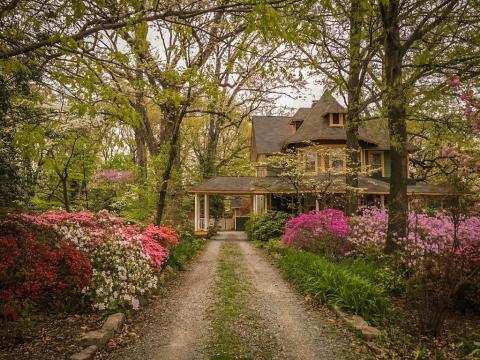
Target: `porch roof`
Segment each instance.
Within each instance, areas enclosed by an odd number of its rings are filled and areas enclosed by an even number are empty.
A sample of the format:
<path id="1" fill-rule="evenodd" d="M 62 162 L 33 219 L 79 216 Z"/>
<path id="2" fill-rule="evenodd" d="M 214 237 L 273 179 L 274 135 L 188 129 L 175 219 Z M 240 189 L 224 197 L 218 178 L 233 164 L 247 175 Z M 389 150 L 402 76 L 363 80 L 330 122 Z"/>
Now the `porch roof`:
<path id="1" fill-rule="evenodd" d="M 236 177 L 218 176 L 209 179 L 190 188 L 189 192 L 194 193 L 227 194 L 256 194 L 279 193 L 291 193 L 295 191 L 292 185 L 287 182 L 283 178 L 270 176 L 264 177 Z M 413 195 L 447 195 L 452 193 L 450 189 L 444 186 L 417 182 L 415 185 L 408 185 L 408 194 Z M 388 182 L 369 177 L 359 177 L 359 187 L 367 194 L 383 194 L 388 195 L 390 186 Z M 331 185 L 329 187 L 329 191 L 334 192 L 336 191 L 341 192 L 345 185 L 345 177 L 340 176 L 334 178 Z M 318 180 L 320 187 L 326 178 L 322 176 L 309 178 L 313 181 Z"/>

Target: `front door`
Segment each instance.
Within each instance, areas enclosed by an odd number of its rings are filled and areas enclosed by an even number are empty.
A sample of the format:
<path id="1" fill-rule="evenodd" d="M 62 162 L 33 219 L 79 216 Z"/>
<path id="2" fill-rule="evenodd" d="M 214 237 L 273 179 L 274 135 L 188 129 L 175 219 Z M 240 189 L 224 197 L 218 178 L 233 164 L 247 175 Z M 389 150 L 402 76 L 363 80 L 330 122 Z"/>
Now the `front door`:
<path id="1" fill-rule="evenodd" d="M 249 218 L 248 216 L 243 216 L 239 217 L 236 217 L 235 220 L 235 230 L 238 231 L 244 231 L 245 229 L 245 224 Z"/>

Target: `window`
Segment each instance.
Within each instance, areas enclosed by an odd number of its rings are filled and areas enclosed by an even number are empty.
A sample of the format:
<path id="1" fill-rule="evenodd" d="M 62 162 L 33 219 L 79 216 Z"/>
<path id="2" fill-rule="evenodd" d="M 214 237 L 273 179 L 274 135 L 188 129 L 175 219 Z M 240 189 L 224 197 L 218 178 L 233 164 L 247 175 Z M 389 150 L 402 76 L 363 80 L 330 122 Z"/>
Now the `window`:
<path id="1" fill-rule="evenodd" d="M 309 174 L 313 174 L 316 173 L 316 162 L 317 156 L 316 152 L 312 151 L 306 151 L 304 157 L 304 165 L 305 173 Z"/>
<path id="2" fill-rule="evenodd" d="M 344 171 L 346 166 L 345 149 L 342 147 L 337 147 L 335 148 L 326 148 L 322 154 L 319 154 L 319 157 L 318 161 L 322 168 L 322 173 L 326 174 L 332 171 L 332 173 Z"/>
<path id="3" fill-rule="evenodd" d="M 329 126 L 332 127 L 343 127 L 344 118 L 342 117 L 345 115 L 338 113 L 330 113 L 329 116 Z"/>
<path id="4" fill-rule="evenodd" d="M 384 163 L 383 152 L 377 151 L 370 151 L 369 154 L 369 164 L 373 172 L 373 176 L 380 177 L 384 176 Z"/>
<path id="5" fill-rule="evenodd" d="M 295 131 L 299 131 L 298 130 L 303 123 L 303 121 L 296 121 L 295 124 Z"/>
<path id="6" fill-rule="evenodd" d="M 332 152 L 330 158 L 330 169 L 336 171 L 343 171 L 345 168 L 345 153 L 344 149 L 337 149 L 333 151 Z"/>

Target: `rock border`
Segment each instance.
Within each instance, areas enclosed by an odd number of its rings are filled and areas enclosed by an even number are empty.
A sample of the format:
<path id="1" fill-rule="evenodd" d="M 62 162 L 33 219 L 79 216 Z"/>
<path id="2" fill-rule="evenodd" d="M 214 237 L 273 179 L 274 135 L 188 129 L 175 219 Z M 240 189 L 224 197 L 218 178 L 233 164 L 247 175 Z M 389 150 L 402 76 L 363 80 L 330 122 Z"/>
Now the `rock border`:
<path id="1" fill-rule="evenodd" d="M 80 351 L 70 356 L 70 360 L 89 360 L 94 358 L 95 353 L 107 343 L 121 328 L 125 320 L 125 314 L 120 312 L 108 316 L 103 325 L 102 328 L 85 333 L 80 340 L 81 344 L 85 347 Z"/>
<path id="2" fill-rule="evenodd" d="M 355 330 L 361 334 L 364 338 L 368 340 L 372 340 L 382 336 L 382 332 L 377 328 L 370 325 L 360 316 L 356 315 L 349 315 L 341 310 L 336 304 L 331 306 L 337 316 L 343 321 L 349 325 Z"/>

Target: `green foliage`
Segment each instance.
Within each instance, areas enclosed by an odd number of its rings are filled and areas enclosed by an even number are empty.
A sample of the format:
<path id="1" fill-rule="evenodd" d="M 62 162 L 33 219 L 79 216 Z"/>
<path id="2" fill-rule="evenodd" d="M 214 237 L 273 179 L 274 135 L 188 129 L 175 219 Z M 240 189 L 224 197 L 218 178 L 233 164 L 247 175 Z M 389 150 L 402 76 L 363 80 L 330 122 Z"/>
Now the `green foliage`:
<path id="1" fill-rule="evenodd" d="M 474 335 L 467 337 L 461 339 L 461 346 L 465 355 L 467 359 L 480 359 L 480 337 L 478 336 L 472 336 Z"/>
<path id="2" fill-rule="evenodd" d="M 280 257 L 279 263 L 286 276 L 303 290 L 312 295 L 315 299 L 325 303 L 334 304 L 347 311 L 361 316 L 366 320 L 374 324 L 380 324 L 389 314 L 389 303 L 383 286 L 377 282 L 379 276 L 376 270 L 376 264 L 364 262 L 333 262 L 314 254 L 284 248 L 284 256 Z"/>
<path id="3" fill-rule="evenodd" d="M 252 214 L 250 218 L 246 223 L 245 228 L 249 240 L 266 241 L 281 236 L 284 230 L 285 223 L 289 220 L 290 216 L 289 214 L 282 212 L 269 211 L 269 212 L 262 214 Z"/>
<path id="4" fill-rule="evenodd" d="M 195 237 L 194 234 L 193 229 L 188 228 L 180 230 L 180 241 L 178 245 L 170 250 L 169 258 L 168 263 L 171 267 L 179 269 L 184 270 L 185 266 L 191 259 L 196 252 L 204 246 L 205 240 Z"/>

